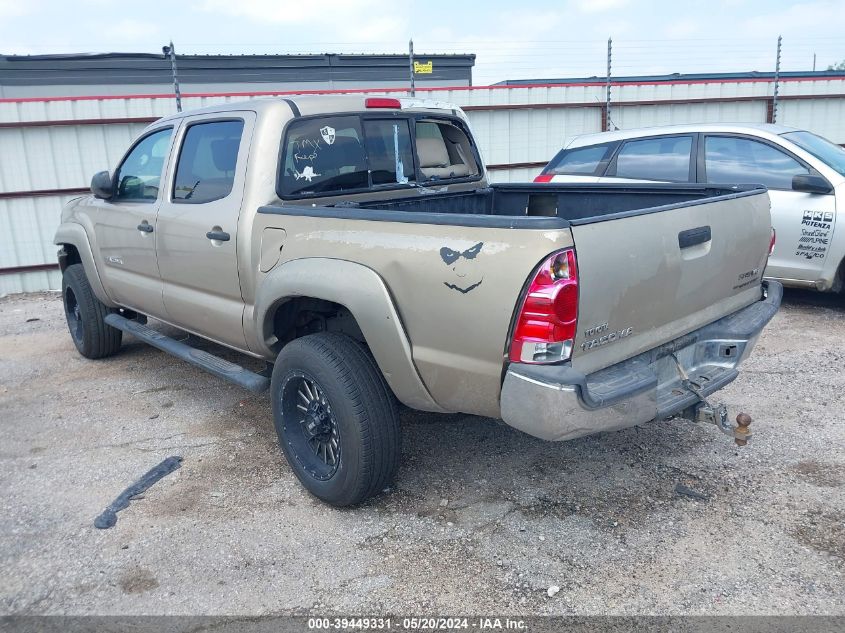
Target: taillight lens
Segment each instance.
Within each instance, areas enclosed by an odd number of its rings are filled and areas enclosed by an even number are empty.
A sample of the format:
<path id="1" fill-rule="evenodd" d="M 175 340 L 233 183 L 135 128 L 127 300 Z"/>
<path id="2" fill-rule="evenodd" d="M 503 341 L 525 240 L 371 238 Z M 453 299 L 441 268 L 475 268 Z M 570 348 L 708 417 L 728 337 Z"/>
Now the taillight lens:
<path id="1" fill-rule="evenodd" d="M 772 255 L 775 247 L 776 241 L 776 231 L 774 227 L 772 227 L 771 230 L 770 238 L 769 255 L 770 257 Z"/>
<path id="2" fill-rule="evenodd" d="M 509 352 L 511 362 L 532 363 L 551 363 L 566 360 L 570 357 L 576 330 L 578 299 L 577 263 L 574 249 L 565 249 L 554 254 L 544 261 L 531 281 L 517 316 Z"/>
<path id="3" fill-rule="evenodd" d="M 553 178 L 554 174 L 539 174 L 534 180 L 535 183 L 544 183 L 551 182 Z"/>

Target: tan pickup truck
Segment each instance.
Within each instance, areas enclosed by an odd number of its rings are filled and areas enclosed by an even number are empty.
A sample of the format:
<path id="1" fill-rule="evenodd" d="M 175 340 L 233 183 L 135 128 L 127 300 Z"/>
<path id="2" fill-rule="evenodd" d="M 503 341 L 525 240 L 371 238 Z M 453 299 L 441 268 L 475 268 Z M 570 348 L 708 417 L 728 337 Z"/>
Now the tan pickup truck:
<path id="1" fill-rule="evenodd" d="M 413 99 L 348 96 L 265 99 L 220 105 L 166 117 L 147 127 L 111 174 L 102 171 L 92 179 L 92 195 L 68 203 L 55 239 L 64 276 L 63 299 L 70 333 L 81 355 L 98 359 L 118 352 L 123 331 L 255 392 L 269 389 L 280 444 L 294 472 L 310 492 L 332 505 L 354 504 L 388 487 L 397 470 L 401 445 L 396 403 L 431 412 L 461 412 L 493 417 L 541 439 L 561 440 L 675 416 L 714 418 L 729 433 L 745 431 L 727 424 L 724 409 L 706 404 L 706 397 L 733 380 L 760 333 L 780 305 L 782 286 L 761 279 L 773 241 L 765 188 L 704 185 L 490 185 L 465 115 L 456 106 Z M 169 337 L 147 325 L 148 316 L 273 365 L 259 374 Z"/>

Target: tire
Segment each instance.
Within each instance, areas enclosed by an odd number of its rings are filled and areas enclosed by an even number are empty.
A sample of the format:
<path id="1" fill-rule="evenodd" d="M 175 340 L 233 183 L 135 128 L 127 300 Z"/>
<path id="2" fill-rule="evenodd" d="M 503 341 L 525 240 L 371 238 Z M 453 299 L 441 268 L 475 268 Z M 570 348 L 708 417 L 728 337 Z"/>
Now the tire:
<path id="1" fill-rule="evenodd" d="M 62 296 L 67 323 L 73 341 L 80 354 L 89 359 L 105 358 L 114 354 L 120 349 L 122 338 L 122 331 L 107 325 L 104 320 L 110 309 L 96 298 L 85 274 L 82 264 L 72 264 L 64 270 L 62 282 Z"/>
<path id="2" fill-rule="evenodd" d="M 271 378 L 271 394 L 275 428 L 281 448 L 294 473 L 308 491 L 326 503 L 338 507 L 355 505 L 379 493 L 392 483 L 398 469 L 401 450 L 401 441 L 396 401 L 368 349 L 350 337 L 336 333 L 319 333 L 296 339 L 284 347 L 277 358 Z"/>

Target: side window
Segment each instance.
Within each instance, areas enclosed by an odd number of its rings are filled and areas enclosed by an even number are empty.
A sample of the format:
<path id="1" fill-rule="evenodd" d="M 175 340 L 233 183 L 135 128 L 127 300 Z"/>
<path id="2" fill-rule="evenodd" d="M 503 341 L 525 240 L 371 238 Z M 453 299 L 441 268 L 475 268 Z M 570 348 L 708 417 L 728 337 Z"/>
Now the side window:
<path id="1" fill-rule="evenodd" d="M 238 155 L 244 124 L 242 120 L 233 120 L 191 124 L 188 128 L 183 139 L 178 161 L 173 191 L 173 203 L 200 204 L 222 199 L 231 193 L 234 181 Z"/>
<path id="2" fill-rule="evenodd" d="M 762 184 L 769 188 L 791 190 L 792 186 L 792 176 L 800 174 L 809 174 L 809 170 L 796 160 L 785 153 L 767 144 L 749 139 L 737 137 L 707 136 L 704 143 L 705 157 L 705 166 L 707 181 L 711 183 L 747 183 Z"/>
<path id="3" fill-rule="evenodd" d="M 689 181 L 692 143 L 692 136 L 673 136 L 626 141 L 617 155 L 615 177 L 647 180 L 685 182 Z"/>
<path id="4" fill-rule="evenodd" d="M 612 148 L 613 144 L 602 144 L 592 146 L 569 149 L 558 154 L 544 173 L 563 175 L 594 175 L 598 169 L 600 162 L 606 159 Z"/>
<path id="5" fill-rule="evenodd" d="M 153 202 L 157 199 L 163 167 L 170 143 L 173 128 L 166 128 L 150 134 L 137 143 L 118 168 L 115 174 L 116 190 L 113 201 Z"/>
<path id="6" fill-rule="evenodd" d="M 370 171 L 373 185 L 394 184 L 404 184 L 415 180 L 413 157 L 409 125 L 407 120 L 395 119 L 397 120 L 365 120 L 363 126 Z"/>
<path id="7" fill-rule="evenodd" d="M 369 178 L 359 118 L 355 116 L 339 116 L 295 121 L 289 125 L 285 140 L 282 171 L 280 175 L 280 194 L 285 195 L 297 195 L 323 193 L 333 193 L 369 187 Z"/>

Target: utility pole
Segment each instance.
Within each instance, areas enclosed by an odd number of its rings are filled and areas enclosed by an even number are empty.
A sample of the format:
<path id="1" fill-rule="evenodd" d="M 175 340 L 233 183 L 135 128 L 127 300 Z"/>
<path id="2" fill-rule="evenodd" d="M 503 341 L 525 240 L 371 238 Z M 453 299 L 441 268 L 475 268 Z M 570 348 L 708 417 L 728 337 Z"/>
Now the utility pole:
<path id="1" fill-rule="evenodd" d="M 177 72 L 175 48 L 172 41 L 167 45 L 162 47 L 162 51 L 164 55 L 169 57 L 171 64 L 172 77 L 176 102 L 177 113 L 182 111 L 181 102 L 181 96 Z"/>
<path id="2" fill-rule="evenodd" d="M 410 95 L 415 97 L 415 83 L 414 62 L 414 58 L 413 39 L 409 39 L 409 61 L 410 83 Z"/>
<path id="3" fill-rule="evenodd" d="M 607 47 L 607 67 L 606 86 L 605 127 L 604 131 L 610 131 L 613 127 L 611 117 L 611 72 L 612 50 L 612 38 L 608 38 Z"/>
<path id="4" fill-rule="evenodd" d="M 814 51 L 813 58 L 813 67 L 812 69 L 814 73 L 816 70 L 816 54 Z"/>
<path id="5" fill-rule="evenodd" d="M 779 35 L 777 42 L 776 64 L 775 68 L 773 96 L 772 103 L 772 123 L 776 123 L 777 121 L 778 98 L 779 86 L 779 77 L 781 62 L 782 36 Z"/>

